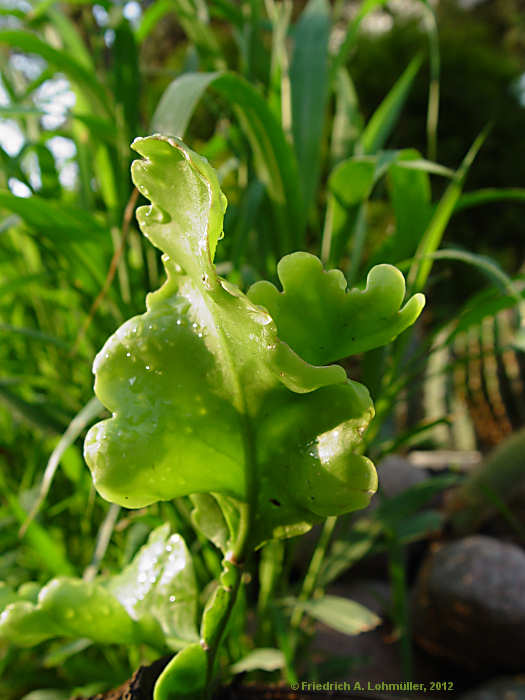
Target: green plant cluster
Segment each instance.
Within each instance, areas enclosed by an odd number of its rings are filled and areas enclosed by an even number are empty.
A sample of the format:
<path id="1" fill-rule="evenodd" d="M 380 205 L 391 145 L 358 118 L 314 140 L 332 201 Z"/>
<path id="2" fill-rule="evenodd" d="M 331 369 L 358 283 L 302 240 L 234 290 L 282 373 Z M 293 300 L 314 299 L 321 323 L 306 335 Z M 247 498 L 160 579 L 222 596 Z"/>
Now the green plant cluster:
<path id="1" fill-rule="evenodd" d="M 209 612 L 210 649 L 225 639 L 215 662 L 224 674 L 262 669 L 296 677 L 309 623 L 317 618 L 353 635 L 378 620 L 354 603 L 324 595 L 324 587 L 368 552 L 387 549 L 392 562 L 395 622 L 409 659 L 409 631 L 400 547 L 439 526 L 439 513 L 417 510 L 432 494 L 425 488 L 360 518 L 352 530 L 345 519 L 338 535 L 334 516 L 364 505 L 375 483 L 370 461 L 428 436 L 449 418 L 423 415 L 399 433 L 395 420 L 411 397 L 419 395 L 430 357 L 505 309 L 521 310 L 521 286 L 493 261 L 471 252 L 440 248 L 450 220 L 461 211 L 497 199 L 524 200 L 522 189 L 462 191 L 486 132 L 460 143 L 466 155 L 460 165 L 436 163 L 440 87 L 436 18 L 428 2 L 420 2 L 426 28 L 422 53 L 412 53 L 365 120 L 353 79 L 353 57 L 365 18 L 386 2 L 366 0 L 349 20 L 343 3 L 312 0 L 305 4 L 256 0 L 157 0 L 132 16 L 132 4 L 44 2 L 0 9 L 1 119 L 21 139 L 18 151 L 2 141 L 0 181 L 0 432 L 1 605 L 14 605 L 2 624 L 29 649 L 2 641 L 0 694 L 12 700 L 35 688 L 54 688 L 57 698 L 118 686 L 140 664 L 195 640 L 197 617 L 232 588 L 238 591 L 235 602 L 226 594 L 227 628 Z M 487 287 L 434 326 L 435 262 L 452 260 L 479 270 Z M 294 539 L 274 539 L 302 531 L 329 516 L 301 585 L 290 568 Z M 425 84 L 424 147 L 401 141 L 405 104 L 418 80 Z M 233 541 L 263 548 L 244 565 L 258 580 L 258 590 L 243 584 L 248 577 L 221 563 Z M 93 600 L 118 611 L 123 637 L 96 629 L 88 618 Z M 416 318 L 423 290 L 430 298 L 427 328 L 402 333 Z M 136 148 L 146 159 L 133 166 L 135 186 L 129 179 L 132 140 L 160 132 L 170 138 L 136 140 Z M 89 433 L 86 452 L 98 489 L 115 504 L 99 499 L 83 461 L 82 443 L 89 426 L 104 417 Z M 239 503 L 253 503 L 248 538 L 238 534 Z M 256 607 L 260 623 L 255 640 L 246 638 L 246 610 Z M 263 484 L 243 458 L 256 443 L 253 465 L 266 464 L 269 477 Z M 192 358 L 190 366 L 171 363 L 170 342 Z M 336 361 L 360 353 L 349 380 Z M 92 393 L 91 360 L 118 327 L 97 359 L 96 399 Z M 319 474 L 319 435 L 323 440 L 330 469 Z M 74 104 L 56 118 L 57 89 Z M 278 467 L 292 459 L 295 477 L 283 479 Z M 53 635 L 30 637 L 36 619 Z M 180 574 L 169 567 L 174 550 L 179 551 Z M 213 165 L 192 154 L 177 138 L 182 138 Z M 306 472 L 315 489 L 296 476 Z M 313 439 L 317 457 L 307 454 Z"/>

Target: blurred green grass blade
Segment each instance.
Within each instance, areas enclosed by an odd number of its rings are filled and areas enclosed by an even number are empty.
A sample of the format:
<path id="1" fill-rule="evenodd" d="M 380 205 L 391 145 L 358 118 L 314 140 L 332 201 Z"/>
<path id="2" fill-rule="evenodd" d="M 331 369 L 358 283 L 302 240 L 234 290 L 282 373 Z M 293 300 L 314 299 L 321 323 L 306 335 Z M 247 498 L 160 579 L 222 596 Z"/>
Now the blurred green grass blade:
<path id="1" fill-rule="evenodd" d="M 422 56 L 418 55 L 413 59 L 371 117 L 367 124 L 359 141 L 359 148 L 362 153 L 367 154 L 375 153 L 384 146 L 398 120 L 415 78 L 422 64 Z"/>
<path id="2" fill-rule="evenodd" d="M 451 421 L 449 417 L 441 417 L 434 420 L 424 419 L 409 429 L 400 433 L 393 439 L 387 442 L 382 442 L 377 452 L 374 452 L 374 461 L 379 461 L 389 454 L 398 452 L 414 445 L 421 441 L 427 432 L 431 431 L 435 426 L 442 425 L 450 425 Z"/>
<path id="3" fill-rule="evenodd" d="M 321 598 L 303 602 L 298 600 L 296 605 L 304 610 L 307 614 L 337 631 L 349 635 L 355 635 L 372 629 L 378 626 L 381 620 L 377 615 L 357 602 L 337 596 L 326 595 Z"/>
<path id="4" fill-rule="evenodd" d="M 401 544 L 407 544 L 421 539 L 426 537 L 431 533 L 440 530 L 444 523 L 445 519 L 445 514 L 440 511 L 431 509 L 416 514 L 408 518 L 400 523 L 396 531 L 396 535 Z"/>
<path id="5" fill-rule="evenodd" d="M 395 533 L 388 540 L 388 563 L 392 602 L 392 615 L 397 634 L 399 638 L 401 660 L 404 678 L 412 678 L 413 672 L 412 644 L 410 622 L 408 587 L 405 555 L 400 540 Z"/>
<path id="6" fill-rule="evenodd" d="M 483 319 L 495 317 L 499 312 L 505 309 L 511 308 L 516 305 L 516 298 L 514 293 L 503 295 L 494 288 L 484 290 L 470 299 L 466 303 L 458 315 L 458 319 L 450 335 L 447 339 L 447 342 L 451 342 L 455 336 L 468 330 L 473 326 L 480 324 Z M 521 300 L 525 300 L 525 292 L 523 289 L 520 293 Z"/>
<path id="7" fill-rule="evenodd" d="M 224 19 L 230 22 L 240 28 L 242 27 L 244 21 L 243 12 L 235 3 L 230 0 L 214 0 L 209 9 L 212 16 Z"/>
<path id="8" fill-rule="evenodd" d="M 74 568 L 67 559 L 62 546 L 54 540 L 44 527 L 33 521 L 28 529 L 26 536 L 26 541 L 28 546 L 42 565 L 43 570 L 54 575 L 60 575 L 73 576 L 75 572 Z M 23 523 L 26 517 L 26 513 L 20 504 L 18 497 L 10 490 L 5 481 L 4 474 L 0 468 L 0 492 L 2 492 L 10 510 L 19 523 Z"/>
<path id="9" fill-rule="evenodd" d="M 347 159 L 334 168 L 328 180 L 328 201 L 323 235 L 321 256 L 323 261 L 331 265 L 337 265 L 354 231 L 357 224 L 362 203 L 369 197 L 374 184 L 376 165 L 373 160 Z"/>
<path id="10" fill-rule="evenodd" d="M 232 261 L 235 269 L 239 269 L 241 260 L 247 244 L 250 231 L 255 227 L 258 215 L 264 196 L 264 186 L 256 178 L 250 181 L 244 193 L 238 209 L 235 224 L 232 231 L 228 233 L 231 237 Z"/>
<path id="11" fill-rule="evenodd" d="M 135 37 L 129 23 L 126 19 L 122 19 L 114 29 L 115 36 L 113 44 L 113 94 L 117 104 L 121 106 L 127 131 L 125 139 L 129 141 L 138 134 L 139 113 L 138 105 L 141 99 L 141 85 L 138 52 Z"/>
<path id="12" fill-rule="evenodd" d="M 304 201 L 309 208 L 314 202 L 320 174 L 321 162 L 321 153 L 329 88 L 328 47 L 331 26 L 330 7 L 326 0 L 309 0 L 293 31 L 294 45 L 289 73 L 291 85 L 292 128 L 293 140 L 298 163 Z"/>
<path id="13" fill-rule="evenodd" d="M 334 165 L 347 158 L 352 154 L 355 144 L 362 133 L 364 122 L 359 110 L 358 98 L 349 72 L 343 67 L 338 72 L 335 79 L 335 112 L 332 125 L 331 144 L 330 143 L 332 164 Z"/>
<path id="14" fill-rule="evenodd" d="M 54 1 L 49 3 L 50 7 L 46 8 L 42 2 L 40 6 L 42 15 L 45 15 L 61 37 L 64 50 L 88 71 L 95 72 L 95 66 L 92 57 L 74 23 L 65 12 L 57 10 L 52 6 L 56 3 Z M 33 10 L 32 16 L 36 19 L 38 12 L 38 7 Z"/>
<path id="15" fill-rule="evenodd" d="M 431 258 L 427 257 L 435 252 L 441 243 L 442 238 L 462 191 L 464 181 L 471 165 L 483 143 L 488 132 L 488 127 L 476 138 L 459 168 L 454 179 L 449 185 L 440 200 L 416 251 L 415 259 L 408 274 L 408 279 L 411 293 L 423 290 L 431 270 L 433 262 Z"/>
<path id="16" fill-rule="evenodd" d="M 158 0 L 146 8 L 135 34 L 137 43 L 143 43 L 165 16 L 171 13 L 175 14 L 178 22 L 191 43 L 197 48 L 199 54 L 208 64 L 217 65 L 222 63 L 220 47 L 209 23 L 208 10 L 205 4 L 199 2 L 195 3 L 191 0 Z"/>
<path id="17" fill-rule="evenodd" d="M 499 286 L 501 290 L 514 297 L 517 302 L 521 302 L 522 298 L 522 294 L 513 281 L 494 260 L 488 257 L 467 251 L 456 249 L 446 249 L 437 251 L 430 256 L 433 260 L 446 259 L 464 262 L 477 268 L 488 277 L 489 280 Z"/>
<path id="18" fill-rule="evenodd" d="M 382 532 L 382 524 L 373 518 L 360 517 L 353 525 L 349 532 L 343 537 L 334 541 L 329 554 L 325 559 L 319 577 L 319 585 L 323 587 L 337 579 L 340 575 L 349 569 L 369 553 Z"/>
<path id="19" fill-rule="evenodd" d="M 35 54 L 46 60 L 50 64 L 63 73 L 82 90 L 87 92 L 105 112 L 109 111 L 106 92 L 96 78 L 94 73 L 78 62 L 66 51 L 55 49 L 41 39 L 36 34 L 23 30 L 0 30 L 0 44 L 4 43 L 12 48 L 31 54 Z"/>
<path id="20" fill-rule="evenodd" d="M 0 324 L 0 334 L 19 334 L 44 343 L 48 344 L 50 343 L 66 350 L 70 349 L 69 345 L 61 339 L 33 328 L 27 327 L 14 326 L 6 324 Z"/>
<path id="21" fill-rule="evenodd" d="M 12 104 L 10 105 L 0 106 L 0 117 L 7 119 L 29 116 L 35 116 L 40 117 L 46 115 L 45 111 L 34 107 L 23 105 Z"/>
<path id="22" fill-rule="evenodd" d="M 24 535 L 27 529 L 40 509 L 48 493 L 61 459 L 65 452 L 76 440 L 79 436 L 92 421 L 101 414 L 104 409 L 99 400 L 94 396 L 72 420 L 53 451 L 48 461 L 42 480 L 37 498 L 33 506 L 20 530 L 20 536 Z"/>
<path id="23" fill-rule="evenodd" d="M 175 8 L 173 0 L 157 0 L 146 8 L 142 16 L 140 23 L 135 32 L 136 39 L 138 43 L 142 43 L 151 33 L 160 21 L 169 13 L 174 12 Z"/>
<path id="24" fill-rule="evenodd" d="M 370 261 L 370 267 L 379 262 L 383 262 L 395 264 L 413 256 L 426 229 L 432 215 L 431 188 L 428 173 L 421 169 L 408 169 L 403 166 L 403 161 L 416 162 L 419 158 L 419 153 L 411 148 L 398 153 L 396 161 L 391 164 L 388 170 L 388 183 L 389 195 L 395 218 L 395 230 L 385 241 Z"/>
<path id="25" fill-rule="evenodd" d="M 171 83 L 161 99 L 153 119 L 153 129 L 173 135 L 182 135 L 200 98 L 207 88 L 211 87 L 227 101 L 234 111 L 253 152 L 257 177 L 266 187 L 273 204 L 280 235 L 280 250 L 275 252 L 280 256 L 299 246 L 303 236 L 306 220 L 295 155 L 283 132 L 282 128 L 262 95 L 247 81 L 234 73 L 187 73 Z"/>
<path id="26" fill-rule="evenodd" d="M 34 195 L 28 198 L 18 197 L 7 191 L 0 191 L 0 207 L 18 215 L 28 224 L 38 230 L 47 232 L 51 239 L 78 240 L 102 238 L 107 235 L 107 231 L 92 214 L 81 209 L 58 201 L 53 201 Z"/>
<path id="27" fill-rule="evenodd" d="M 460 261 L 478 268 L 486 277 L 503 291 L 508 296 L 513 299 L 513 303 L 518 313 L 518 326 L 525 317 L 525 302 L 523 298 L 523 293 L 520 289 L 495 261 L 487 257 L 466 251 L 460 250 L 438 250 L 429 257 L 434 260 L 444 259 Z"/>
<path id="28" fill-rule="evenodd" d="M 456 212 L 479 205 L 486 204 L 494 202 L 507 201 L 525 202 L 525 188 L 487 188 L 464 193 L 458 200 L 454 210 Z"/>
<path id="29" fill-rule="evenodd" d="M 30 427 L 38 429 L 50 433 L 61 434 L 64 427 L 54 416 L 50 414 L 44 406 L 30 403 L 12 392 L 7 387 L 0 384 L 0 404 L 7 408 L 11 413 L 14 418 L 23 422 Z"/>
<path id="30" fill-rule="evenodd" d="M 419 157 L 413 160 L 407 159 L 408 160 L 401 159 L 397 160 L 396 163 L 398 167 L 410 170 L 416 170 L 440 176 L 451 179 L 455 176 L 455 171 L 452 169 L 430 160 Z M 413 153 L 418 153 L 417 151 L 413 151 Z"/>
<path id="31" fill-rule="evenodd" d="M 190 73 L 181 75 L 172 82 L 163 93 L 152 118 L 152 131 L 174 136 L 183 137 L 197 104 L 208 87 L 221 75 L 218 71 L 213 73 Z"/>
<path id="32" fill-rule="evenodd" d="M 88 128 L 92 138 L 97 140 L 110 146 L 114 146 L 118 138 L 118 130 L 115 122 L 105 119 L 94 114 L 73 112 L 69 115 L 71 119 L 79 122 Z"/>
<path id="33" fill-rule="evenodd" d="M 15 293 L 18 289 L 33 285 L 33 283 L 39 283 L 47 281 L 48 274 L 45 272 L 36 273 L 25 275 L 18 275 L 9 279 L 5 279 L 0 282 L 0 298 L 5 295 L 9 295 Z"/>
<path id="34" fill-rule="evenodd" d="M 0 7 L 0 16 L 11 16 L 16 17 L 21 20 L 24 20 L 26 17 L 26 13 L 14 7 Z"/>
<path id="35" fill-rule="evenodd" d="M 339 48 L 339 49 L 332 62 L 332 74 L 335 75 L 342 66 L 346 63 L 355 42 L 362 20 L 371 12 L 381 6 L 386 4 L 389 0 L 363 0 L 359 8 L 357 15 L 351 20 L 347 29 L 345 37 Z"/>
<path id="36" fill-rule="evenodd" d="M 460 477 L 456 474 L 447 474 L 430 478 L 415 485 L 398 495 L 388 499 L 383 498 L 378 507 L 375 516 L 382 523 L 384 528 L 394 531 L 406 518 L 411 517 L 419 510 L 434 496 L 442 491 L 455 485 L 460 481 Z"/>
<path id="37" fill-rule="evenodd" d="M 420 0 L 420 2 L 425 9 L 425 16 L 424 18 L 427 31 L 429 46 L 430 76 L 428 97 L 426 126 L 427 134 L 427 155 L 430 160 L 436 160 L 437 156 L 437 135 L 439 115 L 440 83 L 440 66 L 441 60 L 440 55 L 438 29 L 436 14 L 434 9 L 428 0 Z"/>

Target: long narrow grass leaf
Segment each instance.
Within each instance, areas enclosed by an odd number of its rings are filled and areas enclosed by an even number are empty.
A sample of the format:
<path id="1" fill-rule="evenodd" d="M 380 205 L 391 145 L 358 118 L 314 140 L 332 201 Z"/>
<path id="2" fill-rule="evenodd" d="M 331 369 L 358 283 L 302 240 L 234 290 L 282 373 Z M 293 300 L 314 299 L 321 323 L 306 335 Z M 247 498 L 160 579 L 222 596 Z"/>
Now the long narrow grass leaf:
<path id="1" fill-rule="evenodd" d="M 447 226 L 460 196 L 465 178 L 471 165 L 483 143 L 488 131 L 488 127 L 477 137 L 465 157 L 453 181 L 449 184 L 438 205 L 416 251 L 416 256 L 408 275 L 408 280 L 412 293 L 424 288 L 432 267 L 433 261 L 428 256 L 433 254 L 439 246 Z"/>
<path id="2" fill-rule="evenodd" d="M 366 154 L 374 153 L 383 147 L 386 142 L 399 118 L 402 109 L 407 98 L 415 78 L 422 64 L 422 56 L 418 55 L 413 59 L 371 117 L 364 130 L 359 143 L 361 151 Z"/>
<path id="3" fill-rule="evenodd" d="M 293 140 L 298 162 L 304 200 L 308 205 L 313 202 L 320 174 L 321 162 L 321 153 L 329 85 L 328 80 L 328 45 L 330 33 L 330 8 L 327 0 L 309 0 L 294 29 L 294 46 L 290 68 L 292 119 Z"/>
<path id="4" fill-rule="evenodd" d="M 94 419 L 100 415 L 103 410 L 103 406 L 97 398 L 93 397 L 81 410 L 73 419 L 59 441 L 52 453 L 47 464 L 42 480 L 37 498 L 33 506 L 20 530 L 20 536 L 24 535 L 28 527 L 40 509 L 46 498 L 59 465 L 64 452 L 72 445 L 82 432 Z"/>

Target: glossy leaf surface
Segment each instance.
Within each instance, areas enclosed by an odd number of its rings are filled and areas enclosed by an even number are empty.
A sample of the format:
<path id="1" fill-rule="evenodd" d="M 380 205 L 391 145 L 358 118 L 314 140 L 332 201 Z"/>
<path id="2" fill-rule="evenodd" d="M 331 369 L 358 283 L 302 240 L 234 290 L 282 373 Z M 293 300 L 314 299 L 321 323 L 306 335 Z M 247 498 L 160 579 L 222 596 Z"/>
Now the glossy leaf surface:
<path id="1" fill-rule="evenodd" d="M 197 606 L 197 589 L 190 555 L 180 535 L 170 535 L 167 524 L 156 529 L 128 567 L 119 576 L 90 582 L 73 578 L 55 578 L 35 596 L 34 584 L 24 584 L 16 594 L 5 586 L 0 588 L 0 607 L 5 609 L 0 617 L 0 638 L 5 638 L 20 646 L 32 646 L 52 637 L 86 638 L 99 643 L 131 644 L 145 642 L 159 648 L 166 646 L 176 649 L 198 639 L 196 624 Z"/>
<path id="2" fill-rule="evenodd" d="M 153 204 L 138 209 L 138 220 L 144 234 L 161 250 L 168 279 L 160 290 L 148 296 L 146 313 L 129 320 L 110 338 L 95 360 L 95 392 L 114 416 L 92 427 L 86 439 L 85 454 L 99 492 L 107 499 L 128 507 L 142 507 L 157 501 L 197 493 L 212 493 L 250 504 L 252 511 L 251 544 L 304 532 L 320 518 L 366 506 L 377 482 L 372 463 L 358 453 L 362 435 L 374 412 L 366 387 L 348 380 L 340 366 L 315 366 L 360 350 L 363 342 L 348 346 L 335 343 L 342 331 L 329 307 L 335 300 L 340 306 L 357 297 L 365 301 L 350 308 L 362 312 L 357 331 L 367 337 L 366 347 L 388 341 L 415 319 L 421 304 L 413 300 L 396 316 L 404 293 L 403 277 L 393 268 L 383 269 L 366 291 L 344 295 L 342 274 L 334 271 L 325 276 L 313 255 L 297 254 L 284 258 L 279 271 L 295 269 L 307 292 L 303 300 L 318 299 L 315 310 L 302 313 L 310 346 L 291 335 L 280 336 L 279 308 L 275 320 L 259 303 L 217 276 L 213 263 L 214 251 L 221 236 L 226 203 L 211 165 L 175 138 L 156 136 L 136 140 L 133 147 L 144 158 L 132 165 L 134 183 Z M 322 354 L 318 349 L 318 322 L 325 304 L 332 347 Z"/>
<path id="3" fill-rule="evenodd" d="M 355 288 L 348 291 L 345 277 L 340 270 L 325 271 L 319 259 L 312 255 L 300 252 L 285 256 L 278 265 L 278 274 L 283 287 L 282 293 L 268 281 L 258 282 L 250 288 L 248 295 L 251 300 L 267 309 L 276 323 L 280 338 L 289 344 L 301 357 L 315 364 L 322 364 L 378 347 L 391 341 L 415 321 L 424 307 L 424 295 L 416 294 L 402 307 L 405 294 L 405 282 L 402 274 L 392 265 L 377 265 L 368 274 L 366 289 L 362 290 Z"/>

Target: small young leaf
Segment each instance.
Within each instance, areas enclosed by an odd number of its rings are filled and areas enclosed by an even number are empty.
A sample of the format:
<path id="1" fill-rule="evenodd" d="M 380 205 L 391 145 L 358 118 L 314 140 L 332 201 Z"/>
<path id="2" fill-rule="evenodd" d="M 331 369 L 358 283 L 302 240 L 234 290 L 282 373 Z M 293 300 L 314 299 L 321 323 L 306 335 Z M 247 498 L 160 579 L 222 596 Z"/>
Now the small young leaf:
<path id="1" fill-rule="evenodd" d="M 216 499 L 210 494 L 192 494 L 191 499 L 194 506 L 192 513 L 192 521 L 195 527 L 225 553 L 228 547 L 229 535 L 228 527 L 220 507 Z"/>
<path id="2" fill-rule="evenodd" d="M 378 347 L 391 341 L 416 320 L 424 305 L 424 295 L 416 294 L 401 308 L 405 294 L 404 278 L 397 268 L 389 265 L 378 265 L 368 273 L 366 288 L 362 291 L 356 288 L 346 292 L 346 281 L 342 272 L 337 270 L 324 271 L 321 261 L 313 255 L 299 252 L 283 257 L 278 266 L 278 274 L 284 290 L 281 294 L 269 281 L 258 282 L 250 288 L 248 295 L 251 300 L 267 309 L 277 325 L 279 337 L 302 357 L 313 364 L 322 364 Z"/>

